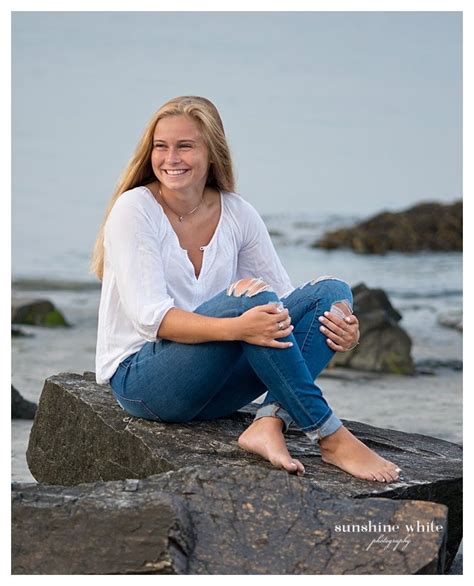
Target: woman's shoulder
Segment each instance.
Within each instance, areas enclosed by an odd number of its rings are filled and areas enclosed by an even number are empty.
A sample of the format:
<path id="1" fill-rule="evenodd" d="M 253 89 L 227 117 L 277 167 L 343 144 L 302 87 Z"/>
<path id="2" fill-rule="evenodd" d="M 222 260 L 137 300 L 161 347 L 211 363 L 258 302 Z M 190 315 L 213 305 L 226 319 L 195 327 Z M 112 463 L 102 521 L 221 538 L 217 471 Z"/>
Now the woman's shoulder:
<path id="1" fill-rule="evenodd" d="M 232 211 L 237 212 L 240 214 L 253 215 L 258 214 L 258 213 L 254 206 L 239 194 L 234 192 L 222 192 L 224 196 L 227 207 Z"/>
<path id="2" fill-rule="evenodd" d="M 149 219 L 159 219 L 159 207 L 152 194 L 146 186 L 137 186 L 122 193 L 115 202 L 111 211 L 111 214 L 117 215 L 132 214 L 146 217 Z"/>
<path id="3" fill-rule="evenodd" d="M 121 194 L 117 199 L 113 207 L 125 207 L 146 208 L 150 207 L 150 204 L 153 204 L 153 198 L 151 194 L 148 189 L 144 186 L 137 186 L 126 191 Z"/>
<path id="4" fill-rule="evenodd" d="M 137 186 L 122 193 L 116 200 L 108 217 L 107 224 L 112 222 L 121 224 L 123 223 L 154 224 L 152 225 L 161 224 L 161 220 L 158 208 L 159 208 L 150 192 L 143 186 Z"/>

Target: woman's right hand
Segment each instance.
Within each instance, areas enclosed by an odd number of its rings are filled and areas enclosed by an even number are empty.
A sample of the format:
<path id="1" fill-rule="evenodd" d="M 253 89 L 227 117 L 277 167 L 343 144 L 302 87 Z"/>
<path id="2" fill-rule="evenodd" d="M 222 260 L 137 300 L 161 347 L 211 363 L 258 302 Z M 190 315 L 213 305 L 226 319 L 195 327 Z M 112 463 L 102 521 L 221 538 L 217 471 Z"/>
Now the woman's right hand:
<path id="1" fill-rule="evenodd" d="M 238 323 L 238 335 L 237 339 L 251 344 L 276 348 L 287 348 L 293 345 L 291 342 L 280 342 L 276 339 L 286 337 L 292 333 L 294 327 L 291 324 L 291 318 L 286 308 L 280 310 L 277 304 L 272 303 L 270 304 L 256 306 L 248 310 L 238 317 L 236 319 Z M 283 325 L 282 329 L 278 329 L 281 321 Z"/>

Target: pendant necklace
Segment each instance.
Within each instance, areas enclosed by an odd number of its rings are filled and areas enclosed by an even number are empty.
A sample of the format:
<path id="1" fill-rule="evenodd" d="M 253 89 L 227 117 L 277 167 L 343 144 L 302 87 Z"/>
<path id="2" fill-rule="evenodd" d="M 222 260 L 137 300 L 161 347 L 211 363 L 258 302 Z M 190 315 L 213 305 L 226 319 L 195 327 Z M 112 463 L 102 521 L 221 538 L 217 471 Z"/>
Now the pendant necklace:
<path id="1" fill-rule="evenodd" d="M 181 223 L 185 217 L 190 215 L 192 214 L 199 208 L 203 201 L 204 197 L 204 192 L 201 199 L 201 200 L 195 208 L 189 212 L 186 213 L 182 215 L 180 215 L 173 210 L 166 201 L 163 195 L 161 188 L 161 186 L 159 186 L 159 192 L 162 199 L 166 205 L 178 218 Z"/>

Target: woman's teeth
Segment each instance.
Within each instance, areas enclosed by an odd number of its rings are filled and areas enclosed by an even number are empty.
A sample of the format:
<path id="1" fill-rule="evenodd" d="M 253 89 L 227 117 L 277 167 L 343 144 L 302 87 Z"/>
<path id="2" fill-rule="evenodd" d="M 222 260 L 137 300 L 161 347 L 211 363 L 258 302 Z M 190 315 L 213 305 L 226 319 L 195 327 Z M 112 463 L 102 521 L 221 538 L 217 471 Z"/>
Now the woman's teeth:
<path id="1" fill-rule="evenodd" d="M 188 170 L 165 170 L 165 172 L 169 175 L 179 175 L 183 174 Z"/>

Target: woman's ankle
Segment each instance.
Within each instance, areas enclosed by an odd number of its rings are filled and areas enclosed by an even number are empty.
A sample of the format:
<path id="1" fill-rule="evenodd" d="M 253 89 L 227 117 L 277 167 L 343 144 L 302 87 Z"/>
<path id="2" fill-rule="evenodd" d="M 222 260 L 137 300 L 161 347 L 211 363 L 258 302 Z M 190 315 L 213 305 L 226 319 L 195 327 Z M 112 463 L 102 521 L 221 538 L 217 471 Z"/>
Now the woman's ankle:
<path id="1" fill-rule="evenodd" d="M 352 435 L 342 424 L 335 432 L 324 437 L 320 439 L 318 443 L 321 448 L 328 451 L 335 451 L 340 444 L 344 441 L 348 434 Z"/>
<path id="2" fill-rule="evenodd" d="M 284 423 L 282 419 L 276 416 L 266 415 L 254 420 L 252 423 L 256 423 L 262 426 L 266 426 L 279 429 L 282 432 L 284 428 Z"/>

